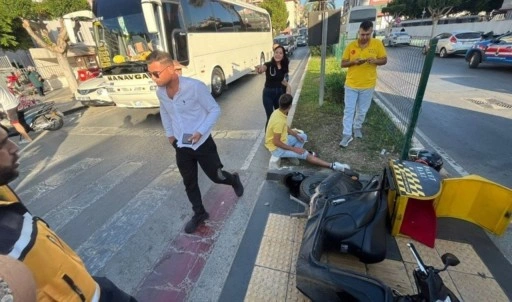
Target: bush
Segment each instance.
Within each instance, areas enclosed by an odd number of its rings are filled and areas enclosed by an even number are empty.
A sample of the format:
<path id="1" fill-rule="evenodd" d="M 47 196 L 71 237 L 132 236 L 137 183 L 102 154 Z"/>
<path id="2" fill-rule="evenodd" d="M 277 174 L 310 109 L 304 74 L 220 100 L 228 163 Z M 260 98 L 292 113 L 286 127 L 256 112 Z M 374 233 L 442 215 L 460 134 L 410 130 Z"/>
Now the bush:
<path id="1" fill-rule="evenodd" d="M 344 85 L 345 81 L 346 73 L 340 69 L 326 75 L 325 82 L 325 92 L 326 100 L 334 103 L 339 104 L 343 103 L 344 95 Z"/>
<path id="2" fill-rule="evenodd" d="M 310 50 L 311 56 L 321 56 L 321 47 L 319 46 L 309 46 Z M 329 54 L 333 53 L 333 45 L 328 45 L 327 48 L 326 53 Z"/>

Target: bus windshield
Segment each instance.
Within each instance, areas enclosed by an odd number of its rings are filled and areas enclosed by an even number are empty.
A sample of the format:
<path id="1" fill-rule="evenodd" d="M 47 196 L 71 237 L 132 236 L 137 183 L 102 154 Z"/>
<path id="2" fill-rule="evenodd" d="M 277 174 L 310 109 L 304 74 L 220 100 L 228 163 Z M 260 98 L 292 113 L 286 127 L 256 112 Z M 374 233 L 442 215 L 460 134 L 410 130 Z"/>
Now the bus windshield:
<path id="1" fill-rule="evenodd" d="M 98 49 L 99 65 L 103 68 L 103 72 L 108 75 L 110 71 L 117 70 L 112 68 L 106 68 L 116 64 L 131 62 L 144 61 L 149 53 L 153 50 L 159 48 L 158 35 L 148 33 L 140 6 L 140 2 L 136 1 L 127 1 L 120 5 L 114 1 L 94 1 L 93 13 L 97 16 L 102 17 L 93 22 L 94 37 L 95 37 Z M 138 64 L 123 64 L 126 73 L 131 66 L 135 68 Z M 134 69 L 133 72 L 138 72 Z"/>

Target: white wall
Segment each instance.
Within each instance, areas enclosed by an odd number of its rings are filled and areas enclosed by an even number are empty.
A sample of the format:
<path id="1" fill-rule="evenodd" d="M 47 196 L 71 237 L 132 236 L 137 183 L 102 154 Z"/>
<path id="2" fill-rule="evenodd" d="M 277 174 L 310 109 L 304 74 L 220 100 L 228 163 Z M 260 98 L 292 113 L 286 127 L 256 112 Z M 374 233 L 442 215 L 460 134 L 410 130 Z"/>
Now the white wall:
<path id="1" fill-rule="evenodd" d="M 472 23 L 446 24 L 437 25 L 434 35 L 444 32 L 448 32 L 460 30 L 465 30 L 487 32 L 492 31 L 496 34 L 502 34 L 508 31 L 512 31 L 512 20 L 503 20 L 501 21 L 477 22 Z M 430 36 L 432 26 L 430 25 L 423 26 L 405 27 L 405 30 L 412 36 Z M 394 27 L 391 31 L 399 31 L 402 29 L 399 27 Z"/>

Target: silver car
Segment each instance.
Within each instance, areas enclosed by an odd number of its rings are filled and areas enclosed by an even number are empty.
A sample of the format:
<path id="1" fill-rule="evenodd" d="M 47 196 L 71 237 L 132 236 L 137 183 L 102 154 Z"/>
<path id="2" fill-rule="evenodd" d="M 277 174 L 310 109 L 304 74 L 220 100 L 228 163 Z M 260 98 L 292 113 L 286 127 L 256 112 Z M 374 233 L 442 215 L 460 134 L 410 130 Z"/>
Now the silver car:
<path id="1" fill-rule="evenodd" d="M 473 44 L 481 40 L 481 33 L 473 31 L 453 31 L 455 32 L 443 33 L 439 34 L 433 38 L 438 40 L 437 46 L 435 52 L 437 54 L 442 58 L 446 57 L 453 54 L 466 54 L 467 50 L 471 48 Z M 428 44 L 424 46 L 424 53 L 428 52 Z"/>
<path id="2" fill-rule="evenodd" d="M 386 35 L 382 41 L 383 41 L 384 46 L 409 45 L 411 44 L 411 37 L 408 33 L 404 32 L 393 32 L 388 35 Z"/>

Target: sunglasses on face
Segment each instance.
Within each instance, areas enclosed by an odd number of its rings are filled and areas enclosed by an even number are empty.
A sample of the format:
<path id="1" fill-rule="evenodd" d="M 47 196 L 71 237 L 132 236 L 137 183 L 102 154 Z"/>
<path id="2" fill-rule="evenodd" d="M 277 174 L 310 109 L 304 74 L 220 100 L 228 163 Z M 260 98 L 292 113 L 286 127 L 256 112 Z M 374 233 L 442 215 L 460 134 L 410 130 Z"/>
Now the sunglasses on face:
<path id="1" fill-rule="evenodd" d="M 166 67 L 160 71 L 158 71 L 148 72 L 148 74 L 152 77 L 156 78 L 157 80 L 160 76 L 160 74 L 164 72 L 167 68 L 171 67 L 173 65 L 170 65 Z"/>

